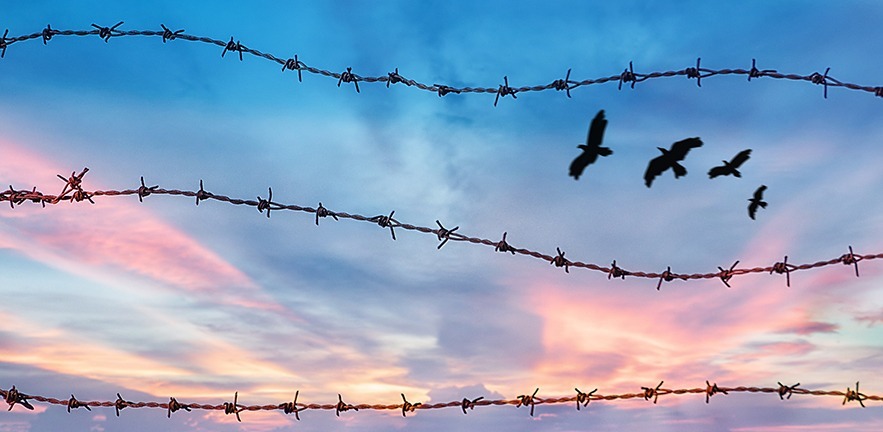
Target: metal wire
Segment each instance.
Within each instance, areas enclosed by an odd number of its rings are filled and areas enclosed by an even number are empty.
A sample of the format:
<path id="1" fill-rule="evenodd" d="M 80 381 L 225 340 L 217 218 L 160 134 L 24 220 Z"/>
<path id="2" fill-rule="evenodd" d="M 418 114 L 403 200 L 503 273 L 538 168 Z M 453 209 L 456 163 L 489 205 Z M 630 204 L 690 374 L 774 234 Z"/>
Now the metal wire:
<path id="1" fill-rule="evenodd" d="M 348 404 L 338 394 L 338 402 L 322 404 L 298 402 L 299 390 L 292 400 L 277 404 L 245 405 L 238 403 L 238 392 L 234 393 L 234 401 L 218 404 L 182 403 L 170 396 L 169 402 L 134 402 L 126 400 L 118 393 L 115 401 L 80 401 L 72 394 L 69 400 L 23 393 L 14 386 L 7 390 L 0 389 L 0 394 L 9 406 L 9 412 L 17 404 L 29 410 L 35 409 L 30 401 L 63 406 L 70 412 L 81 407 L 91 411 L 92 407 L 114 408 L 117 416 L 126 408 L 149 408 L 166 410 L 168 417 L 180 410 L 205 410 L 224 411 L 227 415 L 234 414 L 241 423 L 240 413 L 247 411 L 281 411 L 286 414 L 294 413 L 299 421 L 299 414 L 305 410 L 333 410 L 338 418 L 342 412 L 378 410 L 401 410 L 403 417 L 418 410 L 458 408 L 465 414 L 476 407 L 513 405 L 517 408 L 530 406 L 529 416 L 533 416 L 537 406 L 573 403 L 578 411 L 589 406 L 591 402 L 608 402 L 640 398 L 656 404 L 659 397 L 673 395 L 703 394 L 708 404 L 713 396 L 721 394 L 726 395 L 735 393 L 764 394 L 776 394 L 783 400 L 790 400 L 793 395 L 823 396 L 843 398 L 842 405 L 855 401 L 864 409 L 866 401 L 883 401 L 883 396 L 861 393 L 857 381 L 854 390 L 848 386 L 846 391 L 830 390 L 813 390 L 800 388 L 800 383 L 788 386 L 779 382 L 777 387 L 751 387 L 745 386 L 725 387 L 706 381 L 705 387 L 670 389 L 662 387 L 664 380 L 654 387 L 641 387 L 641 392 L 617 394 L 597 394 L 598 388 L 586 393 L 576 388 L 574 396 L 538 397 L 539 387 L 530 394 L 520 395 L 514 399 L 489 400 L 482 397 L 437 403 L 412 403 L 401 393 L 403 403 L 387 404 Z"/>
<path id="2" fill-rule="evenodd" d="M 232 37 L 228 41 L 187 34 L 183 29 L 173 31 L 161 24 L 162 30 L 119 30 L 124 23 L 120 21 L 112 27 L 105 27 L 92 23 L 93 30 L 56 30 L 49 25 L 39 32 L 8 38 L 8 28 L 0 40 L 0 58 L 5 57 L 7 48 L 15 43 L 39 39 L 45 44 L 56 36 L 97 36 L 106 43 L 111 39 L 129 36 L 149 36 L 160 37 L 164 43 L 178 39 L 209 44 L 222 48 L 221 57 L 234 51 L 242 62 L 244 53 L 274 62 L 281 66 L 282 71 L 295 70 L 298 74 L 298 82 L 303 80 L 303 71 L 337 80 L 339 88 L 343 83 L 352 83 L 356 93 L 360 92 L 359 83 L 401 84 L 413 88 L 435 93 L 440 97 L 450 94 L 482 93 L 495 95 L 494 106 L 507 95 L 516 100 L 518 93 L 545 91 L 549 90 L 564 91 L 569 99 L 571 90 L 585 86 L 608 83 L 617 83 L 619 90 L 626 83 L 633 89 L 636 83 L 658 78 L 682 76 L 696 80 L 697 86 L 701 87 L 701 80 L 716 76 L 731 75 L 745 75 L 749 82 L 755 78 L 765 77 L 810 83 L 824 86 L 823 96 L 827 99 L 828 87 L 840 87 L 872 94 L 883 98 L 883 86 L 869 86 L 840 81 L 829 75 L 830 68 L 826 68 L 825 73 L 814 72 L 808 76 L 790 73 L 780 73 L 772 69 L 758 69 L 754 58 L 750 69 L 733 68 L 711 69 L 702 67 L 698 58 L 695 65 L 683 69 L 645 73 L 635 72 L 632 61 L 621 73 L 593 79 L 572 80 L 570 68 L 563 79 L 556 79 L 546 84 L 516 87 L 510 87 L 507 75 L 503 77 L 503 83 L 495 87 L 457 87 L 440 84 L 427 84 L 402 76 L 397 69 L 382 76 L 362 76 L 352 72 L 352 67 L 347 67 L 345 71 L 335 72 L 307 65 L 296 54 L 290 58 L 283 58 L 248 47 Z"/>
<path id="3" fill-rule="evenodd" d="M 382 228 L 389 228 L 392 239 L 396 240 L 395 228 L 438 236 L 438 249 L 450 242 L 462 242 L 493 247 L 495 251 L 528 256 L 545 261 L 556 267 L 563 267 L 568 274 L 571 267 L 586 269 L 607 274 L 608 279 L 624 279 L 628 276 L 658 280 L 656 288 L 660 290 L 662 283 L 677 280 L 720 279 L 728 288 L 733 277 L 753 273 L 786 274 L 786 283 L 790 288 L 790 273 L 839 264 L 854 266 L 856 278 L 859 276 L 858 262 L 883 258 L 883 253 L 869 254 L 856 254 L 850 245 L 847 253 L 832 259 L 797 265 L 787 262 L 787 255 L 784 260 L 765 267 L 737 268 L 738 260 L 728 268 L 718 267 L 718 272 L 689 274 L 672 272 L 670 266 L 662 273 L 624 270 L 614 259 L 610 267 L 565 258 L 565 252 L 558 248 L 556 255 L 550 255 L 525 248 L 514 247 L 507 240 L 507 232 L 503 233 L 502 240 L 497 241 L 465 235 L 457 231 L 459 226 L 449 229 L 445 228 L 440 221 L 436 220 L 437 228 L 409 224 L 394 218 L 395 212 L 371 217 L 339 211 L 332 211 L 319 204 L 318 208 L 289 204 L 283 204 L 272 201 L 272 187 L 268 191 L 268 199 L 257 196 L 257 200 L 234 198 L 206 191 L 201 179 L 199 190 L 163 189 L 156 185 L 147 187 L 142 176 L 140 186 L 134 189 L 85 191 L 82 185 L 84 175 L 90 170 L 86 167 L 78 174 L 73 171 L 69 177 L 57 175 L 65 183 L 59 195 L 44 194 L 35 187 L 30 190 L 17 190 L 11 185 L 8 190 L 0 192 L 0 203 L 7 201 L 12 209 L 26 202 L 39 203 L 44 207 L 48 204 L 53 205 L 63 202 L 71 203 L 88 201 L 94 204 L 93 198 L 101 197 L 138 196 L 140 202 L 149 195 L 167 195 L 193 197 L 197 205 L 203 200 L 214 200 L 231 204 L 254 207 L 269 218 L 271 211 L 285 210 L 315 214 L 315 224 L 319 224 L 319 218 L 347 219 L 376 224 Z"/>

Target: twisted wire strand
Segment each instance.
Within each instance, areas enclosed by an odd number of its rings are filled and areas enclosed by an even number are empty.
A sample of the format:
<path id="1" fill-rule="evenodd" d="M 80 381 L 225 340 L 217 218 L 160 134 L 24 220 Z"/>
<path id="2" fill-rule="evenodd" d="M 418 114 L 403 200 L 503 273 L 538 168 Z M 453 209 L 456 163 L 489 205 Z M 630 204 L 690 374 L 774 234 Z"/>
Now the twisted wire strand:
<path id="1" fill-rule="evenodd" d="M 459 408 L 466 414 L 468 409 L 473 410 L 477 407 L 511 405 L 517 407 L 530 406 L 530 415 L 534 416 L 535 406 L 574 403 L 577 410 L 587 407 L 592 402 L 640 399 L 657 403 L 659 397 L 675 395 L 704 394 L 708 404 L 713 396 L 721 394 L 726 395 L 737 393 L 760 394 L 777 394 L 781 400 L 790 400 L 793 395 L 821 396 L 842 398 L 842 404 L 857 402 L 862 408 L 866 408 L 865 401 L 883 402 L 883 396 L 862 393 L 856 381 L 855 389 L 847 386 L 846 391 L 832 390 L 815 390 L 800 388 L 800 383 L 788 386 L 779 382 L 777 387 L 738 386 L 726 387 L 707 381 L 705 387 L 671 389 L 662 387 L 664 381 L 653 387 L 641 387 L 641 392 L 616 394 L 597 394 L 597 388 L 587 393 L 575 388 L 576 394 L 572 396 L 538 397 L 539 387 L 530 394 L 520 395 L 516 398 L 491 400 L 483 397 L 436 403 L 411 403 L 402 392 L 402 403 L 385 404 L 377 403 L 347 404 L 339 393 L 338 403 L 310 403 L 296 402 L 300 391 L 296 392 L 293 400 L 277 404 L 243 405 L 238 402 L 238 391 L 234 395 L 234 401 L 217 404 L 182 403 L 172 396 L 168 402 L 139 402 L 127 401 L 118 392 L 116 401 L 80 401 L 72 394 L 69 400 L 23 393 L 14 386 L 7 390 L 0 389 L 0 395 L 7 403 L 9 412 L 17 404 L 27 409 L 34 410 L 30 401 L 51 405 L 65 406 L 69 412 L 81 407 L 91 411 L 92 407 L 115 408 L 117 417 L 124 408 L 149 408 L 166 410 L 169 416 L 179 410 L 204 410 L 223 411 L 227 414 L 234 414 L 241 421 L 239 414 L 246 411 L 273 411 L 280 410 L 285 414 L 295 413 L 299 421 L 299 413 L 305 410 L 315 410 L 334 411 L 338 417 L 341 412 L 378 410 L 400 410 L 404 417 L 417 410 Z"/>
<path id="2" fill-rule="evenodd" d="M 462 242 L 493 247 L 495 251 L 528 256 L 545 261 L 568 272 L 571 267 L 586 269 L 607 274 L 609 279 L 624 279 L 630 277 L 657 279 L 657 291 L 663 283 L 677 279 L 686 281 L 704 279 L 720 279 L 728 288 L 733 277 L 753 273 L 786 274 L 786 284 L 790 287 L 790 274 L 796 271 L 804 271 L 839 264 L 853 266 L 856 277 L 860 276 L 858 262 L 883 258 L 883 253 L 869 254 L 856 254 L 849 245 L 848 252 L 836 258 L 798 265 L 787 263 L 787 258 L 768 266 L 758 267 L 736 268 L 738 261 L 728 268 L 718 267 L 719 272 L 703 273 L 673 273 L 669 267 L 663 272 L 630 271 L 618 266 L 615 259 L 609 267 L 565 258 L 565 253 L 559 247 L 555 256 L 524 248 L 512 246 L 507 240 L 508 232 L 504 232 L 502 240 L 496 241 L 484 238 L 470 236 L 457 232 L 459 226 L 449 229 L 445 228 L 440 221 L 436 220 L 437 228 L 415 225 L 394 219 L 395 210 L 389 214 L 370 217 L 359 214 L 328 210 L 320 202 L 317 208 L 292 204 L 283 204 L 272 201 L 272 187 L 266 200 L 258 196 L 256 200 L 235 198 L 206 191 L 200 179 L 200 190 L 163 189 L 158 186 L 147 187 L 142 176 L 140 186 L 134 189 L 85 191 L 81 183 L 89 168 L 84 168 L 80 174 L 74 172 L 68 177 L 57 175 L 66 184 L 58 195 L 43 194 L 34 187 L 30 190 L 17 190 L 11 185 L 8 190 L 0 192 L 0 203 L 7 201 L 12 209 L 26 202 L 39 203 L 44 207 L 65 202 L 72 203 L 86 201 L 94 204 L 93 198 L 102 197 L 138 196 L 140 202 L 149 195 L 168 195 L 194 198 L 197 205 L 202 201 L 212 200 L 255 208 L 269 218 L 271 211 L 287 210 L 314 214 L 316 226 L 321 218 L 348 219 L 375 224 L 383 228 L 389 228 L 392 239 L 396 240 L 395 229 L 400 229 L 438 236 L 438 249 L 450 242 Z"/>
<path id="3" fill-rule="evenodd" d="M 243 53 L 275 62 L 282 67 L 282 71 L 297 70 L 299 82 L 303 80 L 302 71 L 338 80 L 338 88 L 344 83 L 353 83 L 355 91 L 360 92 L 359 83 L 399 84 L 437 94 L 441 97 L 449 94 L 482 93 L 495 95 L 494 105 L 507 96 L 517 99 L 517 93 L 546 91 L 550 90 L 565 91 L 567 97 L 571 97 L 570 91 L 580 87 L 613 82 L 621 89 L 624 83 L 633 89 L 636 83 L 658 78 L 682 76 L 696 80 L 697 86 L 701 88 L 701 80 L 716 76 L 733 75 L 747 76 L 749 83 L 753 78 L 768 77 L 776 79 L 806 82 L 824 87 L 823 96 L 827 99 L 828 87 L 840 87 L 872 94 L 883 98 L 883 86 L 868 86 L 838 80 L 829 75 L 830 67 L 822 74 L 817 72 L 807 75 L 780 72 L 770 69 L 758 69 L 754 58 L 750 69 L 735 68 L 711 69 L 700 66 L 701 58 L 697 59 L 696 65 L 684 69 L 643 73 L 634 72 L 632 61 L 621 73 L 593 79 L 572 80 L 570 68 L 563 79 L 556 79 L 546 84 L 528 86 L 510 87 L 507 74 L 503 78 L 504 83 L 494 87 L 458 87 L 441 84 L 427 84 L 402 76 L 397 69 L 382 76 L 363 76 L 352 72 L 352 67 L 347 67 L 345 71 L 335 72 L 307 65 L 296 55 L 290 58 L 282 58 L 244 45 L 233 37 L 228 41 L 187 34 L 182 30 L 172 31 L 162 23 L 161 30 L 119 30 L 122 21 L 111 27 L 103 27 L 92 23 L 93 30 L 57 30 L 48 25 L 43 31 L 8 38 L 8 28 L 0 40 L 0 58 L 5 57 L 7 48 L 16 43 L 41 39 L 45 45 L 55 36 L 99 36 L 106 44 L 110 39 L 128 36 L 142 36 L 161 37 L 163 43 L 178 39 L 214 45 L 223 49 L 221 56 L 234 52 L 243 60 Z"/>

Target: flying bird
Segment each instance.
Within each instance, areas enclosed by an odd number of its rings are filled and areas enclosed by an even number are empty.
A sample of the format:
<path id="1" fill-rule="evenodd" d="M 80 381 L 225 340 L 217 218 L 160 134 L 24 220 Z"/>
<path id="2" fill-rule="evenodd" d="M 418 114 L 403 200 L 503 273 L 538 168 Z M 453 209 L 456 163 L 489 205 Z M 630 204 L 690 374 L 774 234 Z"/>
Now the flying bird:
<path id="1" fill-rule="evenodd" d="M 765 208 L 767 207 L 767 202 L 763 201 L 763 193 L 768 188 L 764 185 L 761 185 L 754 193 L 753 198 L 749 199 L 750 203 L 748 207 L 748 212 L 751 219 L 755 221 L 755 217 L 758 206 Z"/>
<path id="2" fill-rule="evenodd" d="M 577 181 L 586 167 L 596 161 L 599 155 L 607 157 L 613 153 L 611 149 L 600 146 L 602 141 L 604 132 L 607 125 L 607 120 L 605 119 L 604 110 L 600 110 L 594 118 L 590 125 L 585 145 L 578 145 L 577 147 L 583 150 L 583 153 L 576 157 L 570 165 L 570 176 L 573 176 Z"/>
<path id="3" fill-rule="evenodd" d="M 713 167 L 708 173 L 710 180 L 718 176 L 734 175 L 736 177 L 741 177 L 741 173 L 737 170 L 742 164 L 750 158 L 751 148 L 740 152 L 728 162 L 723 160 L 724 165 Z"/>
<path id="4" fill-rule="evenodd" d="M 685 139 L 674 143 L 669 150 L 659 147 L 657 147 L 663 154 L 651 160 L 644 175 L 645 185 L 649 188 L 656 177 L 671 167 L 676 178 L 687 174 L 687 170 L 677 162 L 683 160 L 691 148 L 701 147 L 703 143 L 699 137 Z"/>

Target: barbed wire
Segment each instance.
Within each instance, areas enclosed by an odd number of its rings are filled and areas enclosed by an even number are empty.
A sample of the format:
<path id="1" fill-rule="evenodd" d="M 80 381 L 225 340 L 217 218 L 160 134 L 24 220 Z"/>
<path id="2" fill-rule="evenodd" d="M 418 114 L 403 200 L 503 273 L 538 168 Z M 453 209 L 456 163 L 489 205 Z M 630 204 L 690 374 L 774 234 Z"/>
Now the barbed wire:
<path id="1" fill-rule="evenodd" d="M 507 239 L 508 232 L 503 232 L 502 239 L 498 241 L 466 235 L 458 232 L 459 226 L 449 229 L 436 219 L 437 228 L 414 225 L 394 219 L 395 211 L 371 217 L 339 211 L 331 211 L 320 203 L 316 208 L 291 204 L 283 204 L 272 201 L 272 188 L 268 188 L 268 194 L 266 199 L 259 196 L 254 200 L 234 198 L 205 191 L 202 179 L 198 191 L 171 189 L 162 189 L 157 185 L 147 187 L 142 176 L 139 185 L 136 189 L 86 191 L 83 187 L 83 178 L 89 169 L 85 168 L 78 174 L 74 171 L 67 177 L 60 175 L 56 176 L 65 184 L 58 195 L 43 194 L 34 187 L 30 190 L 16 190 L 11 184 L 8 190 L 0 191 L 0 203 L 8 201 L 12 209 L 26 202 L 39 203 L 45 208 L 47 204 L 55 205 L 61 202 L 77 203 L 87 201 L 93 204 L 96 197 L 112 197 L 136 195 L 140 201 L 151 195 L 165 195 L 193 197 L 197 206 L 201 201 L 213 200 L 239 205 L 254 207 L 269 219 L 271 211 L 285 210 L 315 214 L 315 225 L 319 225 L 320 218 L 331 217 L 336 220 L 347 219 L 371 223 L 390 230 L 391 238 L 396 241 L 395 228 L 438 236 L 439 243 L 436 249 L 440 249 L 450 241 L 490 246 L 497 252 L 524 255 L 545 261 L 568 272 L 571 267 L 586 269 L 607 274 L 608 279 L 623 279 L 627 276 L 657 280 L 656 289 L 660 290 L 663 282 L 678 280 L 720 279 L 729 289 L 732 277 L 754 273 L 785 274 L 786 284 L 790 288 L 790 273 L 797 271 L 808 270 L 838 264 L 853 266 L 856 277 L 860 277 L 858 264 L 862 261 L 883 258 L 883 253 L 871 254 L 856 254 L 849 245 L 849 252 L 832 259 L 797 265 L 788 262 L 788 255 L 784 260 L 765 267 L 736 268 L 740 261 L 736 261 L 728 268 L 718 267 L 719 272 L 686 274 L 672 272 L 670 266 L 661 273 L 624 270 L 614 259 L 610 267 L 565 258 L 565 252 L 556 247 L 557 255 L 549 255 L 529 249 L 511 246 Z"/>
<path id="2" fill-rule="evenodd" d="M 843 398 L 842 405 L 856 401 L 862 408 L 866 408 L 865 401 L 883 401 L 883 396 L 861 393 L 858 380 L 854 390 L 848 386 L 845 392 L 837 390 L 813 390 L 800 388 L 800 383 L 788 386 L 778 382 L 778 387 L 751 387 L 745 386 L 725 387 L 706 381 L 704 387 L 672 389 L 662 388 L 664 381 L 660 381 L 658 385 L 651 387 L 641 387 L 641 392 L 616 394 L 597 394 L 598 388 L 586 393 L 575 388 L 576 396 L 538 397 L 539 387 L 529 394 L 518 395 L 515 399 L 486 400 L 483 396 L 438 403 L 411 403 L 402 392 L 402 403 L 386 404 L 350 404 L 345 402 L 339 393 L 337 403 L 318 404 L 298 402 L 299 390 L 295 392 L 293 399 L 278 404 L 246 405 L 238 403 L 238 392 L 234 393 L 233 401 L 216 404 L 182 403 L 172 396 L 168 402 L 136 402 L 125 400 L 119 392 L 115 401 L 80 401 L 72 393 L 69 400 L 23 393 L 14 386 L 7 390 L 0 389 L 0 394 L 8 405 L 8 412 L 17 404 L 29 410 L 35 409 L 30 401 L 53 405 L 66 406 L 68 413 L 81 407 L 91 412 L 92 407 L 114 408 L 117 417 L 125 408 L 149 408 L 166 410 L 168 419 L 174 412 L 197 410 L 224 411 L 225 415 L 234 414 L 241 423 L 240 413 L 247 411 L 281 411 L 285 414 L 295 414 L 296 419 L 300 421 L 300 413 L 306 410 L 334 411 L 338 418 L 343 412 L 376 410 L 381 411 L 400 410 L 403 417 L 418 410 L 459 408 L 464 415 L 478 407 L 511 405 L 517 408 L 530 406 L 529 415 L 534 416 L 536 406 L 574 403 L 577 411 L 589 406 L 591 402 L 643 399 L 657 404 L 659 397 L 670 395 L 704 394 L 706 403 L 714 396 L 719 394 L 728 395 L 732 393 L 765 394 L 776 394 L 783 400 L 790 400 L 793 395 L 825 396 Z"/>
<path id="3" fill-rule="evenodd" d="M 827 99 L 828 87 L 840 87 L 870 93 L 878 97 L 883 97 L 883 86 L 869 86 L 840 81 L 829 75 L 830 67 L 824 73 L 814 72 L 809 75 L 782 73 L 772 69 L 758 69 L 754 58 L 750 69 L 730 68 L 717 70 L 701 67 L 701 58 L 697 58 L 696 65 L 684 69 L 645 73 L 636 73 L 632 62 L 619 74 L 593 79 L 571 80 L 572 69 L 568 69 L 563 79 L 556 79 L 547 84 L 528 86 L 510 87 L 507 74 L 503 78 L 503 83 L 495 87 L 459 87 L 440 84 L 427 84 L 402 76 L 398 69 L 381 76 L 362 76 L 352 72 L 352 66 L 340 73 L 307 65 L 296 54 L 289 58 L 278 57 L 246 46 L 231 36 L 229 41 L 187 34 L 183 29 L 173 31 L 161 23 L 161 30 L 119 30 L 125 22 L 121 21 L 109 27 L 92 24 L 93 30 L 56 30 L 49 25 L 39 32 L 8 38 L 8 28 L 0 40 L 0 58 L 4 58 L 8 47 L 14 43 L 40 39 L 45 46 L 55 36 L 89 36 L 96 35 L 106 43 L 112 38 L 128 36 L 160 36 L 163 43 L 179 39 L 210 44 L 223 48 L 221 58 L 228 53 L 237 53 L 241 62 L 245 53 L 277 63 L 283 72 L 287 70 L 297 71 L 298 81 L 303 82 L 303 71 L 338 80 L 338 87 L 345 83 L 352 83 L 356 92 L 360 93 L 359 83 L 385 83 L 388 88 L 392 84 L 403 84 L 408 87 L 435 93 L 440 97 L 450 94 L 482 93 L 495 95 L 494 106 L 503 98 L 510 96 L 515 100 L 518 93 L 545 91 L 549 90 L 564 91 L 567 97 L 571 97 L 570 91 L 583 86 L 616 82 L 620 91 L 624 83 L 633 89 L 636 83 L 651 79 L 681 76 L 696 80 L 697 86 L 701 87 L 701 79 L 722 75 L 745 75 L 748 79 L 764 77 L 806 82 L 824 87 L 823 95 Z"/>

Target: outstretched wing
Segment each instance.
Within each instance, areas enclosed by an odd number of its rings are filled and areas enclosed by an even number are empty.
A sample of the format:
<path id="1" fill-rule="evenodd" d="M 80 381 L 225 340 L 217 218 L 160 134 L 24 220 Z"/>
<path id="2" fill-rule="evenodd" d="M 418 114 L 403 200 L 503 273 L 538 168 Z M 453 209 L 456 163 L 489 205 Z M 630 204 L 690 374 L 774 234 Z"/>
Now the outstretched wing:
<path id="1" fill-rule="evenodd" d="M 732 159 L 730 163 L 734 168 L 738 168 L 742 164 L 750 158 L 751 149 L 747 149 L 740 152 Z"/>
<path id="2" fill-rule="evenodd" d="M 590 154 L 585 151 L 582 153 L 573 160 L 570 166 L 570 174 L 568 174 L 576 179 L 577 181 L 589 163 L 590 158 Z"/>
<path id="3" fill-rule="evenodd" d="M 753 220 L 755 220 L 755 217 L 758 206 L 758 203 L 755 201 L 751 201 L 748 207 L 748 209 L 749 217 Z"/>
<path id="4" fill-rule="evenodd" d="M 673 144 L 669 153 L 674 160 L 675 161 L 684 160 L 682 159 L 686 156 L 690 149 L 700 147 L 704 144 L 699 137 L 693 137 L 695 138 L 690 138 L 679 141 Z"/>
<path id="5" fill-rule="evenodd" d="M 644 175 L 645 185 L 649 188 L 656 177 L 661 174 L 670 167 L 669 163 L 664 155 L 655 158 L 650 161 Z"/>
<path id="6" fill-rule="evenodd" d="M 725 175 L 728 173 L 727 167 L 725 166 L 715 166 L 708 172 L 709 178 L 712 179 L 718 176 Z"/>
<path id="7" fill-rule="evenodd" d="M 607 121 L 605 118 L 605 114 L 604 110 L 600 110 L 596 115 L 590 125 L 587 137 L 586 145 L 590 147 L 599 147 L 602 142 L 604 133 L 607 125 Z"/>
<path id="8" fill-rule="evenodd" d="M 767 186 L 763 185 L 762 185 L 755 191 L 753 196 L 755 201 L 759 202 L 762 201 L 764 192 L 767 188 Z"/>

